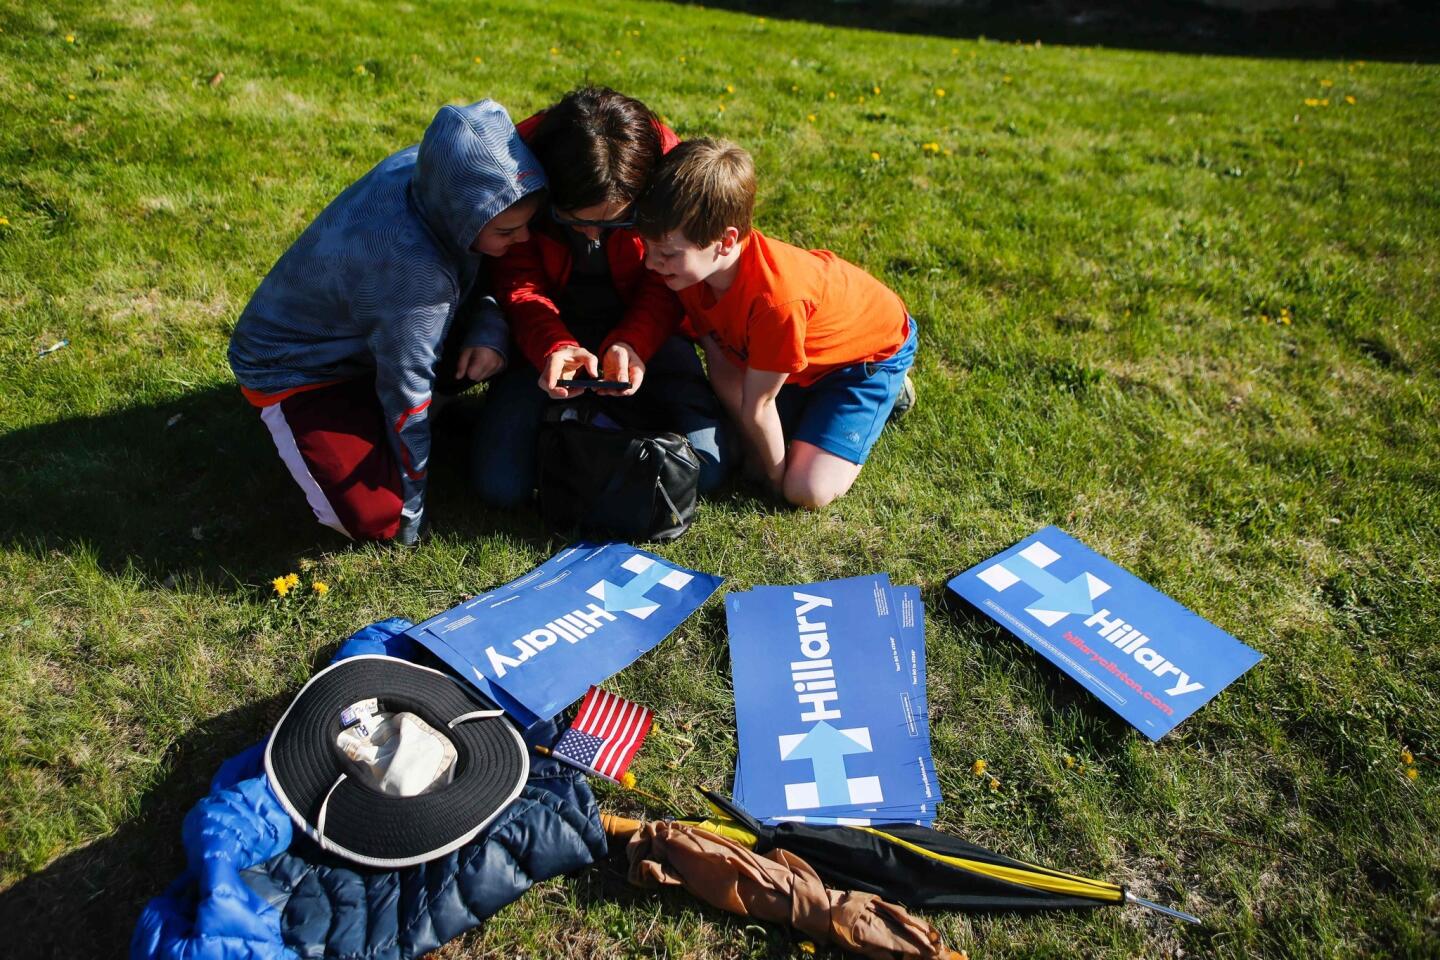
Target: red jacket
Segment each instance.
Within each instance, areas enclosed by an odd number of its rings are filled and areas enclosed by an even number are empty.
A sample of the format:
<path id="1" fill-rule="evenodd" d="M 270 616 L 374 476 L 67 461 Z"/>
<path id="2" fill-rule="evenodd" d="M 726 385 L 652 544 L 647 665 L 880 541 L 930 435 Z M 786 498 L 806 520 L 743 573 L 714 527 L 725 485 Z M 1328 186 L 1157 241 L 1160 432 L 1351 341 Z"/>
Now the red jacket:
<path id="1" fill-rule="evenodd" d="M 514 246 L 492 264 L 491 274 L 495 297 L 505 312 L 514 338 L 526 359 L 539 370 L 547 356 L 556 349 L 579 344 L 560 317 L 554 298 L 568 283 L 572 260 L 569 247 L 560 231 L 566 228 L 552 222 L 546 210 L 532 220 L 530 239 Z M 629 228 L 608 230 L 604 242 L 613 285 L 625 307 L 623 316 L 601 345 L 601 354 L 614 342 L 623 341 L 633 346 L 643 360 L 648 361 L 661 344 L 679 329 L 684 312 L 677 298 L 658 276 L 644 267 L 644 242 L 635 230 Z M 523 140 L 529 141 L 544 112 L 531 116 L 516 126 Z M 673 131 L 657 121 L 663 153 L 681 142 Z"/>

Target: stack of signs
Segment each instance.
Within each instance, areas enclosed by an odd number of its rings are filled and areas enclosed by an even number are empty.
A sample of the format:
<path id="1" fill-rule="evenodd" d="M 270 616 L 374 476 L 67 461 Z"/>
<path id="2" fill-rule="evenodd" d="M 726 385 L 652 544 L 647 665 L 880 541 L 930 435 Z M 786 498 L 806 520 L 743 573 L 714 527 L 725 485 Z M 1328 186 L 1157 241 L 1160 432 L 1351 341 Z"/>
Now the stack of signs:
<path id="1" fill-rule="evenodd" d="M 671 565 L 650 553 L 619 543 L 600 545 L 581 543 L 566 549 L 523 577 L 457 606 L 410 629 L 406 634 L 437 655 L 525 728 L 552 717 L 655 646 L 709 598 L 722 582 L 721 578 Z"/>
<path id="2" fill-rule="evenodd" d="M 926 705 L 923 611 L 917 587 L 893 587 L 883 574 L 794 587 L 762 587 L 725 597 L 739 741 L 733 796 L 737 803 L 760 820 L 859 824 L 901 822 L 932 823 L 940 796 L 931 753 Z"/>
<path id="3" fill-rule="evenodd" d="M 1045 528 L 952 579 L 948 587 L 1046 657 L 1152 740 L 1158 740 L 1261 659 L 1260 654 L 1053 526 Z"/>

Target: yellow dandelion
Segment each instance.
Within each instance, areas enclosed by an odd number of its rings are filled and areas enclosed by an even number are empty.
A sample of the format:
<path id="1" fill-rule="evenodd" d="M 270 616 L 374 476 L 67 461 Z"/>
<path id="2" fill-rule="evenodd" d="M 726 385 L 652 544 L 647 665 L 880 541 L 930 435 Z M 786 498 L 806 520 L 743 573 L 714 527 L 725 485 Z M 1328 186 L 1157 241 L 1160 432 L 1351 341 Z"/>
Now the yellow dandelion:
<path id="1" fill-rule="evenodd" d="M 798 92 L 800 88 L 796 85 L 792 84 L 791 89 L 790 87 L 792 93 Z"/>
<path id="2" fill-rule="evenodd" d="M 67 34 L 65 37 L 65 42 L 72 44 L 76 42 L 76 38 L 74 34 Z"/>
<path id="3" fill-rule="evenodd" d="M 943 155 L 948 157 L 953 155 L 953 151 L 949 148 L 945 148 L 941 151 Z"/>
<path id="4" fill-rule="evenodd" d="M 479 64 L 483 63 L 483 59 L 479 56 L 472 57 L 475 64 Z"/>
<path id="5" fill-rule="evenodd" d="M 807 114 L 807 121 L 812 123 L 816 122 L 817 117 L 816 114 L 810 113 L 812 114 Z"/>
<path id="6" fill-rule="evenodd" d="M 872 161 L 877 161 L 881 159 L 881 153 L 874 151 L 870 152 L 870 157 Z"/>
<path id="7" fill-rule="evenodd" d="M 1319 102 L 1321 106 L 1329 106 L 1330 102 L 1329 98 L 1322 98 Z"/>
<path id="8" fill-rule="evenodd" d="M 1309 107 L 1315 107 L 1320 104 L 1320 100 L 1317 98 L 1305 98 L 1304 104 Z"/>
<path id="9" fill-rule="evenodd" d="M 629 789 L 635 788 L 636 780 L 635 776 L 632 772 L 626 771 L 621 775 L 620 782 L 624 788 Z"/>
<path id="10" fill-rule="evenodd" d="M 6 226 L 10 225 L 9 217 L 0 216 L 0 226 Z"/>
<path id="11" fill-rule="evenodd" d="M 1409 780 L 1414 781 L 1418 779 L 1418 769 L 1412 766 L 1405 769 L 1405 775 Z"/>
<path id="12" fill-rule="evenodd" d="M 1283 312 L 1279 319 L 1279 323 L 1283 325 L 1290 325 L 1293 319 L 1287 314 Z"/>
<path id="13" fill-rule="evenodd" d="M 971 769 L 972 775 L 979 776 L 985 774 L 988 768 L 988 763 L 983 759 L 976 759 L 972 764 Z"/>
<path id="14" fill-rule="evenodd" d="M 559 55 L 559 48 L 554 46 L 549 48 L 549 55 L 554 56 Z"/>
<path id="15" fill-rule="evenodd" d="M 633 38 L 638 38 L 641 36 L 641 32 L 637 30 L 629 31 L 629 36 Z"/>
<path id="16" fill-rule="evenodd" d="M 1013 82 L 1013 79 L 1011 75 L 1004 75 L 1002 78 L 1002 83 L 1009 84 Z"/>
<path id="17" fill-rule="evenodd" d="M 360 75 L 364 75 L 368 73 L 368 71 L 365 64 L 361 63 L 356 65 L 354 69 L 355 74 Z"/>
<path id="18" fill-rule="evenodd" d="M 1066 754 L 1063 758 L 1063 763 L 1067 769 L 1073 769 L 1076 765 L 1075 758 L 1071 755 Z"/>
<path id="19" fill-rule="evenodd" d="M 998 791 L 1001 782 L 998 779 L 991 777 L 988 782 L 988 789 L 992 792 Z"/>
<path id="20" fill-rule="evenodd" d="M 857 104 L 863 104 L 866 102 L 866 98 L 863 94 L 857 98 Z"/>
<path id="21" fill-rule="evenodd" d="M 77 98 L 75 94 L 72 93 L 67 95 L 69 101 L 75 101 Z"/>
<path id="22" fill-rule="evenodd" d="M 1321 79 L 1319 82 L 1321 87 L 1328 88 L 1333 87 L 1333 81 L 1327 78 L 1328 79 Z"/>
<path id="23" fill-rule="evenodd" d="M 936 88 L 934 91 L 934 95 L 938 98 L 943 98 L 946 94 L 945 88 Z"/>
<path id="24" fill-rule="evenodd" d="M 767 21 L 765 17 L 762 16 L 757 18 L 757 24 L 765 24 Z"/>
<path id="25" fill-rule="evenodd" d="M 1077 773 L 1082 774 L 1086 771 L 1086 765 L 1083 763 L 1079 763 L 1076 769 Z"/>
<path id="26" fill-rule="evenodd" d="M 1346 95 L 1344 99 L 1348 105 L 1354 105 L 1357 103 L 1356 98 L 1352 95 Z"/>
<path id="27" fill-rule="evenodd" d="M 836 91 L 831 90 L 827 92 L 827 99 L 835 99 L 837 96 Z"/>
<path id="28" fill-rule="evenodd" d="M 291 572 L 284 577 L 288 587 L 293 588 L 299 584 L 300 580 L 298 574 Z"/>
<path id="29" fill-rule="evenodd" d="M 729 94 L 735 93 L 735 88 L 733 84 L 727 84 L 725 87 L 725 92 Z"/>
<path id="30" fill-rule="evenodd" d="M 274 578 L 271 582 L 273 589 L 278 596 L 283 597 L 287 595 L 291 588 L 288 578 L 284 576 Z"/>
<path id="31" fill-rule="evenodd" d="M 683 55 L 677 57 L 677 62 L 683 65 L 687 63 L 687 57 Z"/>
<path id="32" fill-rule="evenodd" d="M 613 56 L 617 57 L 621 57 L 623 54 L 622 50 L 616 48 L 613 52 Z"/>
<path id="33" fill-rule="evenodd" d="M 317 580 L 312 582 L 311 587 L 312 591 L 316 594 L 322 596 L 328 593 L 329 589 L 329 585 L 323 581 Z"/>
<path id="34" fill-rule="evenodd" d="M 1262 323 L 1268 325 L 1270 322 L 1270 318 L 1268 314 L 1263 313 L 1259 315 Z"/>
<path id="35" fill-rule="evenodd" d="M 726 109 L 726 105 L 722 102 L 718 104 L 718 111 L 723 113 Z"/>
<path id="36" fill-rule="evenodd" d="M 880 86 L 872 86 L 872 92 L 874 95 L 878 95 L 882 92 Z"/>
<path id="37" fill-rule="evenodd" d="M 816 945 L 812 942 L 807 940 L 800 942 L 797 946 L 799 952 L 808 956 L 812 956 L 816 954 Z"/>
<path id="38" fill-rule="evenodd" d="M 1412 752 L 1408 749 L 1403 749 L 1400 755 L 1401 762 L 1407 766 L 1414 764 L 1414 757 Z"/>
<path id="39" fill-rule="evenodd" d="M 922 145 L 922 150 L 931 153 L 940 153 L 940 148 L 937 142 L 929 142 Z"/>

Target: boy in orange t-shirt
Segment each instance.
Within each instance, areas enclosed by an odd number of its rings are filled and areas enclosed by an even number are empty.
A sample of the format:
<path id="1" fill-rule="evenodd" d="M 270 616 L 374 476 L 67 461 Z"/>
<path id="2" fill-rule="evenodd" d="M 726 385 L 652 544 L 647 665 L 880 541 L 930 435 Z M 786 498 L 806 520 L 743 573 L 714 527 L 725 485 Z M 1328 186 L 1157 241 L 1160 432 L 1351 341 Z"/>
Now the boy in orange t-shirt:
<path id="1" fill-rule="evenodd" d="M 824 250 L 808 251 L 765 236 L 750 227 L 756 184 L 750 154 L 734 144 L 702 138 L 684 142 L 667 153 L 636 210 L 637 228 L 646 239 L 646 265 L 676 291 L 704 347 L 710 381 L 730 416 L 738 423 L 747 448 L 747 466 L 795 506 L 821 508 L 848 491 L 902 394 L 907 408 L 914 398 L 908 375 L 917 345 L 916 325 L 898 296 L 863 270 Z"/>

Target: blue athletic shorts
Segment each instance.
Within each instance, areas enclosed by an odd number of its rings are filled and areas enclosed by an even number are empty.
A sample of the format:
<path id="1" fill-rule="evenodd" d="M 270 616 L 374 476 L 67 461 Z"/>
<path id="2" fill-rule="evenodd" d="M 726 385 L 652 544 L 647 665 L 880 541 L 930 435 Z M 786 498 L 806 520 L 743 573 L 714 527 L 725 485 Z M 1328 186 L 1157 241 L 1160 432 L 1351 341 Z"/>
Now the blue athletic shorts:
<path id="1" fill-rule="evenodd" d="M 776 402 L 786 440 L 802 440 L 854 464 L 863 464 L 879 436 L 902 389 L 904 377 L 913 364 L 918 340 L 917 323 L 910 317 L 908 337 L 894 355 L 883 360 L 857 364 L 832 371 L 810 386 L 785 385 L 780 389 Z"/>

